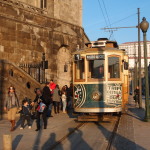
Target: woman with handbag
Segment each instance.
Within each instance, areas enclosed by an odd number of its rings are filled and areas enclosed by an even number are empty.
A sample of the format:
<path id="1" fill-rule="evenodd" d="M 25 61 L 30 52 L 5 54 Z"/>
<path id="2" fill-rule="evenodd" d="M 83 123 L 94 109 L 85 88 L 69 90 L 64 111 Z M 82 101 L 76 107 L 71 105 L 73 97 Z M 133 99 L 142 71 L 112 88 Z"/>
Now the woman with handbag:
<path id="1" fill-rule="evenodd" d="M 44 98 L 43 97 L 41 90 L 37 88 L 36 91 L 36 97 L 33 103 L 31 104 L 33 105 L 35 105 L 33 104 L 37 102 L 37 104 L 38 104 L 36 109 L 37 113 L 37 129 L 34 131 L 39 131 L 41 129 L 40 122 L 40 116 L 42 115 L 43 120 L 44 124 L 44 129 L 48 128 L 47 127 L 47 108 L 48 110 L 47 104 Z"/>
<path id="2" fill-rule="evenodd" d="M 16 115 L 17 111 L 20 107 L 18 98 L 16 94 L 15 89 L 12 85 L 11 87 L 10 85 L 7 97 L 4 102 L 4 108 L 5 112 L 7 109 L 8 119 L 9 120 L 11 124 L 11 128 L 10 131 L 14 131 L 15 129 L 15 125 Z"/>

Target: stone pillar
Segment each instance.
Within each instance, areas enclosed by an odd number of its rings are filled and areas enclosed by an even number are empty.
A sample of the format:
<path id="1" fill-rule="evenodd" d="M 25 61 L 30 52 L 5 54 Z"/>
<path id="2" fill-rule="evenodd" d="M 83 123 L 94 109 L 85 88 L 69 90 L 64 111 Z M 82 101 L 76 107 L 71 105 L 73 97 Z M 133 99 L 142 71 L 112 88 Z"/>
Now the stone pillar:
<path id="1" fill-rule="evenodd" d="M 3 135 L 3 150 L 12 150 L 12 139 L 11 135 Z"/>

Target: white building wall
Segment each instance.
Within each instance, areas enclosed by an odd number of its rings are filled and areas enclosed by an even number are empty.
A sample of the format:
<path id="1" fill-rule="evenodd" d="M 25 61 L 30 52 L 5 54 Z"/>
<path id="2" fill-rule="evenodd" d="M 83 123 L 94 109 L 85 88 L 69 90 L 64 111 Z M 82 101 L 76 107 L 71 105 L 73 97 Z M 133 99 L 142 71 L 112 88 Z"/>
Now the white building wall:
<path id="1" fill-rule="evenodd" d="M 137 63 L 138 59 L 138 42 L 125 42 L 127 43 L 120 44 L 119 47 L 121 49 L 125 49 L 129 57 L 129 68 L 134 68 L 135 64 L 136 61 Z M 142 56 L 141 63 L 141 67 L 144 68 L 144 53 L 143 42 L 141 42 L 141 58 Z M 150 41 L 147 41 L 147 56 L 148 66 L 150 62 Z"/>

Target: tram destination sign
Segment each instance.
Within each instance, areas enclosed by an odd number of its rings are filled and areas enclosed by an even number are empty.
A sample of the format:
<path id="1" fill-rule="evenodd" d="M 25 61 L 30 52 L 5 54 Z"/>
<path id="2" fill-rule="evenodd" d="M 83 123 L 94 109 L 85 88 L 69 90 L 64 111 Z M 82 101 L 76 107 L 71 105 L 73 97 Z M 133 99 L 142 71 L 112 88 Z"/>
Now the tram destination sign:
<path id="1" fill-rule="evenodd" d="M 88 60 L 104 60 L 105 59 L 105 55 L 103 54 L 100 54 L 96 55 L 87 55 L 86 58 Z"/>

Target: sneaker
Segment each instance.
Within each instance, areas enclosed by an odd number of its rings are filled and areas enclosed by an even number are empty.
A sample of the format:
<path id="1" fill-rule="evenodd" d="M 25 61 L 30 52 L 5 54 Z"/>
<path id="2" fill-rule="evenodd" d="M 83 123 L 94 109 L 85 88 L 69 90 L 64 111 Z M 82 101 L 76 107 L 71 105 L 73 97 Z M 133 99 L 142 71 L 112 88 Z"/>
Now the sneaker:
<path id="1" fill-rule="evenodd" d="M 22 128 L 24 127 L 20 127 L 20 130 L 24 129 Z"/>
<path id="2" fill-rule="evenodd" d="M 30 129 L 31 129 L 31 126 L 27 127 Z"/>

